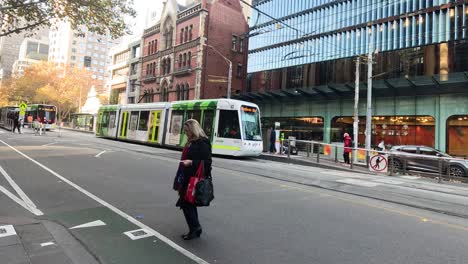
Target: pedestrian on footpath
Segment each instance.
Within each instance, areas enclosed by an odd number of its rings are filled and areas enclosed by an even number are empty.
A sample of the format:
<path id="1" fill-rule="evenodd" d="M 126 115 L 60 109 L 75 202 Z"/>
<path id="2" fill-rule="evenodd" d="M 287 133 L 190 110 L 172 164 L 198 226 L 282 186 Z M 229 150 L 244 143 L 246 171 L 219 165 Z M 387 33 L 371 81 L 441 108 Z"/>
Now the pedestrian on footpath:
<path id="1" fill-rule="evenodd" d="M 352 140 L 348 133 L 344 133 L 344 151 L 343 156 L 345 163 L 345 164 L 349 165 L 350 163 L 350 156 Z"/>
<path id="2" fill-rule="evenodd" d="M 21 134 L 20 125 L 21 127 L 21 122 L 20 117 L 18 112 L 17 111 L 14 115 L 13 120 L 13 132 L 14 134 L 16 129 L 17 129 L 19 134 Z"/>
<path id="3" fill-rule="evenodd" d="M 191 119 L 185 122 L 184 127 L 185 134 L 188 140 L 183 150 L 179 170 L 181 170 L 183 174 L 183 179 L 181 185 L 173 188 L 179 192 L 179 198 L 176 204 L 176 206 L 183 210 L 183 212 L 190 231 L 186 234 L 182 235 L 183 240 L 190 240 L 199 237 L 202 232 L 202 228 L 199 222 L 197 207 L 195 204 L 190 203 L 184 199 L 188 186 L 191 177 L 195 175 L 202 161 L 203 162 L 205 178 L 211 178 L 212 160 L 211 143 L 197 120 Z"/>
<path id="4" fill-rule="evenodd" d="M 273 127 L 271 127 L 270 140 L 270 153 L 274 153 L 273 154 L 277 152 L 275 147 L 276 137 L 276 133 Z"/>

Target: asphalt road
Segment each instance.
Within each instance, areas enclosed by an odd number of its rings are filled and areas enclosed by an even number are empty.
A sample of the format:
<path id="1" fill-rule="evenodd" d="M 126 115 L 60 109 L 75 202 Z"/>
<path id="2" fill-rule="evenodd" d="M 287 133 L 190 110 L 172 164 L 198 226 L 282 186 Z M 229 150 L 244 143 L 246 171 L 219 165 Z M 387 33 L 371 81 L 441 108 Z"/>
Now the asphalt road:
<path id="1" fill-rule="evenodd" d="M 102 263 L 194 263 L 190 259 L 166 243 L 164 239 L 152 237 L 134 240 L 124 237 L 121 233 L 141 228 L 135 221 L 158 232 L 189 252 L 210 263 L 385 263 L 466 263 L 468 259 L 468 223 L 465 218 L 446 215 L 419 208 L 458 205 L 451 200 L 466 199 L 445 193 L 430 193 L 423 197 L 420 189 L 398 188 L 381 182 L 377 184 L 360 184 L 359 177 L 322 169 L 287 165 L 268 161 L 215 158 L 213 173 L 216 197 L 211 207 L 199 209 L 203 233 L 199 240 L 183 241 L 180 237 L 187 229 L 182 213 L 175 205 L 178 196 L 171 188 L 180 152 L 95 138 L 91 135 L 64 131 L 61 138 L 54 131 L 44 136 L 20 135 L 2 131 L 0 135 L 0 165 L 43 215 L 35 215 L 1 192 L 0 197 L 0 216 L 21 217 L 36 217 L 54 221 L 68 228 L 97 220 L 104 222 L 106 226 L 71 230 Z M 423 205 L 418 208 L 385 201 L 397 196 L 402 201 L 415 197 Z M 10 181 L 0 175 L 0 185 L 12 193 L 17 193 Z M 327 183 L 330 188 L 314 188 L 314 184 Z M 125 215 L 133 217 L 130 222 Z"/>

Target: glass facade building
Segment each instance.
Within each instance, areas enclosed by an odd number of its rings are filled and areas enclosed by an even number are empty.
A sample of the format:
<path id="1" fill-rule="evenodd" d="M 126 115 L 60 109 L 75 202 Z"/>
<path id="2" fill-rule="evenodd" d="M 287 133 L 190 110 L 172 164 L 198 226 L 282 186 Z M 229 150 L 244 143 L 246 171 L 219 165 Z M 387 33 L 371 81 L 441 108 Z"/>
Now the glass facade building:
<path id="1" fill-rule="evenodd" d="M 459 146 L 468 135 L 468 4 L 464 1 L 440 0 L 257 0 L 252 3 L 258 10 L 253 10 L 250 21 L 248 83 L 241 99 L 254 101 L 262 107 L 265 127 L 279 120 L 288 126 L 283 129 L 288 133 L 300 138 L 322 140 L 326 142 L 341 141 L 343 132 L 352 132 L 352 123 L 356 58 L 361 56 L 361 63 L 370 51 L 374 61 L 373 68 L 374 110 L 372 143 L 376 145 L 383 139 L 389 146 L 406 144 L 429 145 L 458 156 L 468 156 L 468 144 L 462 150 Z M 360 65 L 361 99 L 359 113 L 362 117 L 365 113 L 365 98 L 367 87 L 367 64 Z M 359 130 L 359 143 L 363 143 L 363 125 Z M 302 121 L 311 119 L 324 121 L 312 124 Z"/>

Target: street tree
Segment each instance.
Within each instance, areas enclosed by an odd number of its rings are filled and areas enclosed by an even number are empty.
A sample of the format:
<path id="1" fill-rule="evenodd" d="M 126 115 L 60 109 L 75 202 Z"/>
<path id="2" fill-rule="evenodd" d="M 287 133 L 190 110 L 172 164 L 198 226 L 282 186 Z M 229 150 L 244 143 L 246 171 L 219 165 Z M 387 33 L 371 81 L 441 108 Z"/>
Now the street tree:
<path id="1" fill-rule="evenodd" d="M 39 27 L 48 26 L 54 26 L 55 21 L 68 21 L 74 29 L 79 31 L 83 25 L 90 31 L 102 35 L 110 34 L 113 38 L 117 38 L 131 32 L 129 25 L 125 24 L 125 19 L 129 17 L 135 17 L 136 13 L 133 7 L 133 0 L 30 0 L 3 0 L 0 9 L 0 19 L 3 18 L 0 28 L 0 37 L 16 33 L 26 32 L 30 32 Z"/>

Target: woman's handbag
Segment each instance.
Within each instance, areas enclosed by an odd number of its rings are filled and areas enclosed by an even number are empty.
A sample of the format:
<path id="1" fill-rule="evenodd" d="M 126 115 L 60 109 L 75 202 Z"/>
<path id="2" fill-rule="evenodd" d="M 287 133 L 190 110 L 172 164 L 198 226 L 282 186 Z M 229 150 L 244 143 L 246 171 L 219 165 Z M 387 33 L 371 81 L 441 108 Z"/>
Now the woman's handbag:
<path id="1" fill-rule="evenodd" d="M 179 166 L 178 170 L 177 171 L 176 175 L 174 179 L 173 186 L 173 190 L 178 191 L 182 188 L 183 184 L 185 179 L 182 166 Z"/>
<path id="2" fill-rule="evenodd" d="M 211 201 L 214 199 L 212 179 L 211 178 L 205 178 L 204 166 L 204 162 L 202 161 L 199 166 L 195 175 L 190 178 L 186 194 L 184 198 L 188 202 L 197 206 L 209 206 Z"/>
<path id="3" fill-rule="evenodd" d="M 188 202 L 192 204 L 195 204 L 195 192 L 197 183 L 204 177 L 204 167 L 203 162 L 201 162 L 194 176 L 190 177 L 186 193 L 184 197 L 184 199 Z"/>

